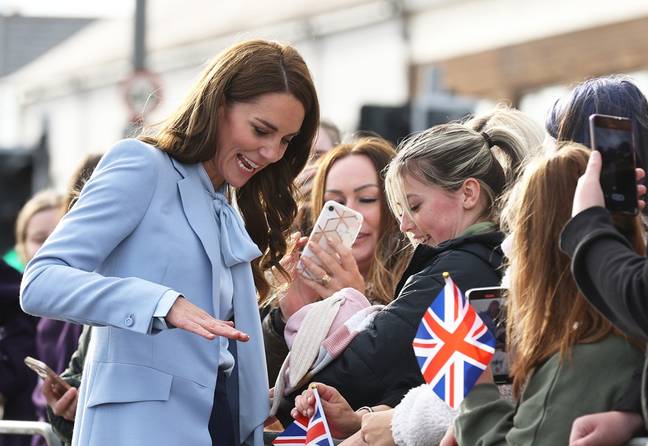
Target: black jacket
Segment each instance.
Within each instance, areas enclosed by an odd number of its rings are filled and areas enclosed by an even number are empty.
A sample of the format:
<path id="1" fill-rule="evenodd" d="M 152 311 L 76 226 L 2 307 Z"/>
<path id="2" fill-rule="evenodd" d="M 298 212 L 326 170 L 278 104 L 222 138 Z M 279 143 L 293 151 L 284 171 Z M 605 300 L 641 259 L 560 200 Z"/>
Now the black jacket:
<path id="1" fill-rule="evenodd" d="M 21 274 L 0 259 L 0 392 L 6 399 L 4 409 L 4 419 L 11 420 L 36 420 L 36 414 L 32 399 L 32 395 L 38 376 L 24 364 L 24 357 L 28 355 L 36 357 L 36 327 L 38 319 L 23 312 L 19 305 L 19 293 Z M 15 446 L 30 445 L 30 436 L 21 435 L 0 435 L 0 446 Z"/>
<path id="2" fill-rule="evenodd" d="M 384 309 L 377 314 L 371 326 L 354 338 L 345 351 L 328 366 L 315 376 L 313 380 L 336 387 L 354 409 L 366 405 L 371 406 L 384 404 L 395 407 L 408 390 L 424 382 L 413 351 L 412 342 L 423 314 L 444 286 L 443 272 L 448 272 L 460 289 L 464 291 L 475 287 L 498 286 L 501 279 L 500 268 L 502 260 L 502 254 L 499 248 L 503 235 L 497 231 L 450 240 L 435 248 L 419 246 L 397 289 L 398 297 Z"/>
<path id="3" fill-rule="evenodd" d="M 622 331 L 644 340 L 648 340 L 648 259 L 637 254 L 628 241 L 615 227 L 608 211 L 601 207 L 593 207 L 580 213 L 567 223 L 561 234 L 560 247 L 563 252 L 572 258 L 572 274 L 579 288 L 586 299 Z"/>
<path id="4" fill-rule="evenodd" d="M 560 247 L 563 252 L 572 258 L 572 274 L 582 294 L 595 307 L 613 324 L 622 331 L 639 339 L 648 340 L 648 259 L 637 254 L 628 241 L 615 227 L 609 212 L 601 207 L 593 207 L 578 214 L 567 223 L 561 234 Z M 642 370 L 636 370 L 634 381 L 630 383 L 625 399 L 617 405 L 616 410 L 641 412 L 642 404 L 645 424 L 648 428 L 648 409 L 645 398 L 648 382 L 648 373 L 645 369 L 643 373 L 645 385 L 641 383 Z M 648 369 L 648 359 L 643 368 Z"/>

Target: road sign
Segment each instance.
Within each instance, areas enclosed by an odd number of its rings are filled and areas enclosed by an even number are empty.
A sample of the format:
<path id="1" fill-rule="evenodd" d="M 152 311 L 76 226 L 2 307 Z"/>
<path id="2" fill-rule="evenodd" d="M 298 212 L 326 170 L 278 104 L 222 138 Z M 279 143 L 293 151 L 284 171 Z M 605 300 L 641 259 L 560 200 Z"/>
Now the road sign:
<path id="1" fill-rule="evenodd" d="M 123 84 L 123 90 L 124 98 L 131 115 L 138 116 L 151 112 L 158 107 L 162 99 L 162 92 L 161 83 L 158 76 L 153 72 L 146 70 L 140 70 L 133 73 Z"/>

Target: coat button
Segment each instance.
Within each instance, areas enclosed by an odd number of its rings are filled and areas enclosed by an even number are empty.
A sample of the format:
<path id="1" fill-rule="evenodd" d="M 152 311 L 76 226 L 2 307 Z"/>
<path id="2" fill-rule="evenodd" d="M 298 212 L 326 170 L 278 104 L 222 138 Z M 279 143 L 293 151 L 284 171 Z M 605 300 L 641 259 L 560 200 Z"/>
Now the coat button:
<path id="1" fill-rule="evenodd" d="M 131 315 L 128 315 L 124 322 L 127 327 L 129 327 L 133 326 L 134 322 L 134 317 L 131 313 Z"/>

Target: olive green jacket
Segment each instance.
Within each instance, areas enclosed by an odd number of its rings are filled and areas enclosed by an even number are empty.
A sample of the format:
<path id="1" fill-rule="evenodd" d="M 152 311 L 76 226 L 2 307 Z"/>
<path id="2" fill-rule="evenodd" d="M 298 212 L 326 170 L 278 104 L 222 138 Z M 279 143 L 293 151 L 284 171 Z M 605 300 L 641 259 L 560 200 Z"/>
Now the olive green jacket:
<path id="1" fill-rule="evenodd" d="M 492 445 L 567 445 L 572 424 L 577 417 L 587 414 L 612 410 L 617 402 L 623 397 L 634 370 L 643 363 L 643 353 L 628 343 L 624 338 L 611 335 L 596 343 L 575 345 L 572 350 L 571 357 L 560 363 L 558 354 L 553 355 L 532 374 L 517 404 L 501 399 L 495 384 L 482 384 L 475 386 L 461 404 L 460 413 L 455 420 L 455 434 L 459 445 L 481 446 Z"/>

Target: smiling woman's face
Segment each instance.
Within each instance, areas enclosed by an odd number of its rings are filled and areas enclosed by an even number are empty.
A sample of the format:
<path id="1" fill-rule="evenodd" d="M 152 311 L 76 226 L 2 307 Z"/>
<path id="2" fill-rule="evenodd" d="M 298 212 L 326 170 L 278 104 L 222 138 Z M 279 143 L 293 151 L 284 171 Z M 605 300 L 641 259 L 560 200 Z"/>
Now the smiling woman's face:
<path id="1" fill-rule="evenodd" d="M 267 93 L 250 102 L 239 102 L 225 106 L 219 113 L 219 124 L 218 147 L 214 158 L 203 163 L 216 189 L 225 182 L 236 188 L 240 188 L 254 175 L 269 165 L 280 160 L 284 155 L 291 140 L 300 130 L 305 114 L 304 106 L 293 95 L 286 93 Z"/>
<path id="2" fill-rule="evenodd" d="M 464 195 L 461 189 L 454 192 L 447 191 L 438 186 L 424 183 L 409 175 L 405 175 L 403 179 L 404 191 L 407 197 L 409 211 L 402 214 L 400 227 L 401 231 L 412 235 L 415 241 L 431 246 L 435 246 L 460 235 L 473 223 L 472 218 L 466 211 L 464 204 Z"/>
<path id="3" fill-rule="evenodd" d="M 360 271 L 364 275 L 368 273 L 380 237 L 381 221 L 382 196 L 375 167 L 368 157 L 361 155 L 350 155 L 336 161 L 330 168 L 326 178 L 324 201 L 332 200 L 340 203 L 362 214 L 363 222 L 360 232 L 352 248 L 352 252 Z"/>

